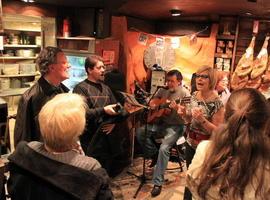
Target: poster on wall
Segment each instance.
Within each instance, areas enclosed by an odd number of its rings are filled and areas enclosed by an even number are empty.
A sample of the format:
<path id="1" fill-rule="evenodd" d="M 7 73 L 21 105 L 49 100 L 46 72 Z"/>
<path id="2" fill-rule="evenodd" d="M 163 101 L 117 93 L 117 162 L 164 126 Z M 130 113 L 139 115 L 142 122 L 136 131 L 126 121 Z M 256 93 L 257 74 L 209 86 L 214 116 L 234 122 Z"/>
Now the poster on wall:
<path id="1" fill-rule="evenodd" d="M 104 60 L 104 64 L 108 65 L 113 64 L 114 64 L 115 58 L 115 52 L 111 50 L 103 50 L 102 56 Z"/>
<path id="2" fill-rule="evenodd" d="M 139 43 L 145 46 L 146 46 L 148 39 L 148 35 L 143 33 L 140 33 L 138 40 Z"/>
<path id="3" fill-rule="evenodd" d="M 173 48 L 172 48 L 170 44 L 165 44 L 163 48 L 161 48 L 157 47 L 157 45 L 155 41 L 154 43 L 150 44 L 148 48 L 144 51 L 144 62 L 147 67 L 151 69 L 154 64 L 156 64 L 162 67 L 163 70 L 168 71 L 175 65 L 175 52 Z"/>
<path id="4" fill-rule="evenodd" d="M 156 47 L 159 48 L 163 49 L 164 48 L 164 44 L 165 42 L 163 37 L 157 37 L 156 40 Z"/>
<path id="5" fill-rule="evenodd" d="M 171 38 L 171 47 L 174 49 L 176 49 L 180 47 L 180 38 L 178 37 L 175 37 Z"/>

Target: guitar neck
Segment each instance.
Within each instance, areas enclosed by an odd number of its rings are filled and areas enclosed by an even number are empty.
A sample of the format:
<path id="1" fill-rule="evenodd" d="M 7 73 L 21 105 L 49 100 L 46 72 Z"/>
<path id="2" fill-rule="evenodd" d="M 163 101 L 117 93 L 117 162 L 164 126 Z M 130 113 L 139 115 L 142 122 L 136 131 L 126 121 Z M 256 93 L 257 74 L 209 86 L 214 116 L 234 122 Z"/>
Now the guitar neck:
<path id="1" fill-rule="evenodd" d="M 184 105 L 190 103 L 190 101 L 191 97 L 185 97 L 183 98 L 179 98 L 174 101 L 178 104 Z M 159 107 L 159 109 L 168 108 L 171 102 L 166 102 L 168 103 L 161 104 Z"/>

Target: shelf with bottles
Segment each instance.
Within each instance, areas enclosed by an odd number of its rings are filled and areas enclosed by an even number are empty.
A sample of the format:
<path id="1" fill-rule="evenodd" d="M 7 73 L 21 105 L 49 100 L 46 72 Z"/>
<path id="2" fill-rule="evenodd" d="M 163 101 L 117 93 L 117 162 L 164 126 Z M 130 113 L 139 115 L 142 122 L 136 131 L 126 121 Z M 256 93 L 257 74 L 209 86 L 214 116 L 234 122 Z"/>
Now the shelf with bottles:
<path id="1" fill-rule="evenodd" d="M 23 48 L 23 45 L 34 45 L 29 47 L 40 47 L 41 45 L 41 32 L 35 31 L 26 31 L 18 30 L 4 29 L 4 45 L 12 47 L 14 46 L 16 47 L 20 47 L 21 44 Z M 25 46 L 27 47 L 29 46 Z"/>
<path id="2" fill-rule="evenodd" d="M 36 59 L 36 55 L 40 52 L 41 46 L 41 37 L 40 32 L 32 31 L 34 32 L 30 31 L 24 32 L 26 31 L 12 30 L 8 30 L 8 32 L 5 28 L 4 37 L 4 42 L 3 40 L 4 45 L 4 49 L 0 55 L 0 59 L 11 60 L 32 60 Z"/>

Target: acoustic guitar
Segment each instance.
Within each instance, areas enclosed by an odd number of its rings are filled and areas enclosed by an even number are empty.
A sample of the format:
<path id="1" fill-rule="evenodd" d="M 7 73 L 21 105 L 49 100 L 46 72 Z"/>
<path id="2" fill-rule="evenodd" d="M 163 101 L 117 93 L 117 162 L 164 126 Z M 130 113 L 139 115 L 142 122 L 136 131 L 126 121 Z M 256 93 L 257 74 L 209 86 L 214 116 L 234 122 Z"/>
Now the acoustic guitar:
<path id="1" fill-rule="evenodd" d="M 169 108 L 171 101 L 167 99 L 162 98 L 160 99 L 155 99 L 151 100 L 150 104 L 150 108 L 151 106 L 155 106 L 156 108 L 149 111 L 149 113 L 147 117 L 147 123 L 153 123 L 159 118 L 163 116 L 169 115 L 171 112 L 171 108 Z M 190 101 L 191 97 L 189 95 L 188 97 L 180 98 L 175 100 L 176 103 L 179 104 L 184 105 L 190 103 Z"/>

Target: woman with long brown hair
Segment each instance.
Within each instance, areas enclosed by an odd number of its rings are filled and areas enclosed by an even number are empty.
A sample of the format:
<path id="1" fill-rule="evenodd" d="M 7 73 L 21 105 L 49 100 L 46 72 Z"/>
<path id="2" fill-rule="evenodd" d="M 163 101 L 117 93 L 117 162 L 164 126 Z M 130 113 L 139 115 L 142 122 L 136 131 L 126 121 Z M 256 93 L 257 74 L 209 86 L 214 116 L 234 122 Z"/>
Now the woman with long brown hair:
<path id="1" fill-rule="evenodd" d="M 266 200 L 270 199 L 270 144 L 268 134 L 269 130 L 267 128 L 270 116 L 269 107 L 266 100 L 256 89 L 245 89 L 237 90 L 232 93 L 226 105 L 225 119 L 226 123 L 217 130 L 213 135 L 210 141 L 201 142 L 198 146 L 194 157 L 187 173 L 187 184 L 192 193 L 194 199 L 216 199 L 251 200 L 255 199 Z"/>

